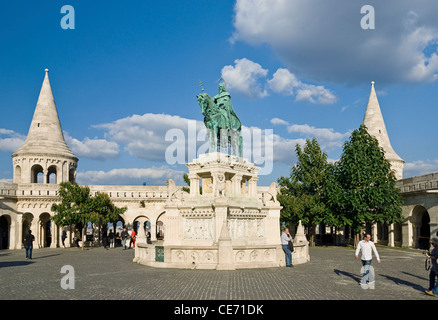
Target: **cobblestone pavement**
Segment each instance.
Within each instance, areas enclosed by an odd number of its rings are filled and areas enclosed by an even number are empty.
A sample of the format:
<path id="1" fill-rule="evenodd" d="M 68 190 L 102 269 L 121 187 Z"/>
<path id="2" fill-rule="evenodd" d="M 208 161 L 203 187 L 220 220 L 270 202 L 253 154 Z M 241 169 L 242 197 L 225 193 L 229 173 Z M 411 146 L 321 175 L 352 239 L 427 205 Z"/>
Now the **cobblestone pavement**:
<path id="1" fill-rule="evenodd" d="M 94 248 L 83 250 L 77 248 L 59 249 L 37 249 L 33 251 L 33 260 L 25 260 L 25 250 L 0 250 L 0 300 L 173 300 L 358 300 L 362 299 L 375 300 L 438 300 L 423 293 L 428 285 L 428 273 L 424 266 L 425 258 L 420 251 L 378 247 L 382 262 L 373 261 L 376 277 L 376 290 L 364 290 L 359 286 L 361 262 L 354 258 L 353 248 L 333 247 L 315 247 L 310 249 L 311 262 L 291 268 L 275 268 L 228 271 L 167 269 L 149 267 L 133 263 L 134 250 Z M 61 285 L 64 277 L 72 272 L 61 273 L 61 268 L 67 264 L 73 267 L 75 276 L 74 289 L 63 289 Z"/>

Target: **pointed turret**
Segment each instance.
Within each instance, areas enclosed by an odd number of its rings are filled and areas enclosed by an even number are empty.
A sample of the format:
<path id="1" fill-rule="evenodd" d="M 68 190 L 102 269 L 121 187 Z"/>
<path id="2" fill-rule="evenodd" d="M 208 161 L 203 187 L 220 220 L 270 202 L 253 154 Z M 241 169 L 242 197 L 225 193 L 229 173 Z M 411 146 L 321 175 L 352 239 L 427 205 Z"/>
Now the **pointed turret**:
<path id="1" fill-rule="evenodd" d="M 49 69 L 45 69 L 45 76 L 37 103 L 36 107 L 26 140 L 22 146 L 16 151 L 14 155 L 23 154 L 49 153 L 76 158 L 65 142 L 58 114 L 50 84 L 48 74 Z"/>
<path id="2" fill-rule="evenodd" d="M 402 179 L 402 176 L 404 164 L 404 160 L 399 157 L 393 149 L 391 145 L 379 104 L 375 90 L 374 85 L 374 80 L 371 83 L 371 90 L 369 98 L 367 107 L 364 118 L 363 123 L 367 128 L 368 132 L 377 139 L 381 148 L 385 151 L 385 155 L 386 159 L 390 161 L 392 169 L 394 170 L 397 179 Z"/>
<path id="3" fill-rule="evenodd" d="M 36 183 L 38 174 L 43 172 L 44 178 L 39 182 L 50 183 L 49 175 L 56 174 L 56 184 L 65 181 L 74 181 L 75 171 L 78 159 L 72 152 L 67 145 L 65 141 L 53 95 L 48 75 L 49 70 L 45 68 L 45 75 L 33 117 L 26 140 L 20 148 L 12 155 L 14 167 L 14 183 Z M 59 173 L 62 173 L 61 177 Z"/>

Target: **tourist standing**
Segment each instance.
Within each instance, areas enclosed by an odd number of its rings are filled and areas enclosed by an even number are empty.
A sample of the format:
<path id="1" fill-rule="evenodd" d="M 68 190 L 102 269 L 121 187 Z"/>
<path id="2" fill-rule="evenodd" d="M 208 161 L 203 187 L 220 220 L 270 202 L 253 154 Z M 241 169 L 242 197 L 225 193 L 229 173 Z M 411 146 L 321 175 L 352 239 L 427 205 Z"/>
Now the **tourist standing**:
<path id="1" fill-rule="evenodd" d="M 286 257 L 286 267 L 293 267 L 292 262 L 292 253 L 288 246 L 289 245 L 289 241 L 292 241 L 292 238 L 289 232 L 289 229 L 286 227 L 284 231 L 282 232 L 281 237 L 281 242 L 282 248 L 285 253 Z"/>
<path id="2" fill-rule="evenodd" d="M 32 256 L 33 242 L 35 239 L 36 238 L 32 235 L 31 230 L 28 230 L 28 234 L 25 237 L 24 241 L 26 252 L 26 259 L 32 259 Z"/>
<path id="3" fill-rule="evenodd" d="M 103 245 L 105 249 L 108 249 L 108 237 L 107 230 L 105 229 L 102 235 L 102 239 Z"/>
<path id="4" fill-rule="evenodd" d="M 110 230 L 110 232 L 108 236 L 109 238 L 110 244 L 110 248 L 114 248 L 115 240 L 115 233 L 114 235 L 113 230 Z"/>
<path id="5" fill-rule="evenodd" d="M 126 228 L 124 228 L 121 234 L 121 238 L 123 249 L 125 250 L 127 249 L 127 245 L 126 243 L 128 238 L 130 237 L 128 232 L 127 232 Z"/>
<path id="6" fill-rule="evenodd" d="M 362 251 L 361 259 L 363 268 L 363 276 L 360 284 L 363 289 L 374 289 L 375 283 L 374 273 L 370 270 L 371 266 L 372 258 L 372 253 L 374 253 L 379 264 L 381 262 L 380 258 L 376 248 L 374 244 L 371 240 L 371 235 L 367 233 L 363 240 L 358 243 L 355 253 L 355 258 L 357 259 L 360 251 Z"/>
<path id="7" fill-rule="evenodd" d="M 65 248 L 66 248 L 65 243 L 66 237 L 67 239 L 67 234 L 65 229 L 62 229 L 61 239 L 62 241 L 62 247 Z"/>
<path id="8" fill-rule="evenodd" d="M 129 248 L 131 248 L 131 243 L 135 249 L 135 246 L 136 234 L 133 228 L 131 234 L 130 239 Z"/>
<path id="9" fill-rule="evenodd" d="M 438 238 L 434 237 L 431 239 L 431 243 L 434 248 L 430 254 L 426 253 L 426 256 L 431 259 L 432 265 L 432 266 L 430 270 L 430 278 L 429 289 L 425 291 L 427 292 L 426 293 L 433 296 L 438 296 L 438 282 L 436 285 L 435 279 L 438 274 Z"/>

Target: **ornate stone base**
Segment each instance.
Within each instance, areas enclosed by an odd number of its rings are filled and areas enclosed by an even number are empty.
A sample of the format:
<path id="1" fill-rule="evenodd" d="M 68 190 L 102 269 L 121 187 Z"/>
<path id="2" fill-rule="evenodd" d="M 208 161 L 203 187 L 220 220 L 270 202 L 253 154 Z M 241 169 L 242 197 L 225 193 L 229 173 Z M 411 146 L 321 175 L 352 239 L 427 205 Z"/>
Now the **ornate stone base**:
<path id="1" fill-rule="evenodd" d="M 280 239 L 280 203 L 276 200 L 277 188 L 275 182 L 269 187 L 257 188 L 257 173 L 259 168 L 245 159 L 220 153 L 210 153 L 199 157 L 189 164 L 190 192 L 182 192 L 172 181 L 168 181 L 168 196 L 163 217 L 165 234 L 164 241 L 147 244 L 142 235 L 138 233 L 134 261 L 140 264 L 156 267 L 231 270 L 249 268 L 265 268 L 285 266 L 285 255 L 282 249 Z M 308 261 L 308 242 L 296 242 L 294 264 L 304 263 Z"/>

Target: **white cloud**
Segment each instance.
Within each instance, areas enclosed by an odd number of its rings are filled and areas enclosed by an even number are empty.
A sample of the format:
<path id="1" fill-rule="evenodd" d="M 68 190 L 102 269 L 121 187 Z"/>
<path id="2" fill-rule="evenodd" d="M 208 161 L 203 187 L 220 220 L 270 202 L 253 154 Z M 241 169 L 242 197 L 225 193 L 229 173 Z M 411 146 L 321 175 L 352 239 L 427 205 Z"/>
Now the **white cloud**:
<path id="1" fill-rule="evenodd" d="M 438 159 L 434 159 L 436 160 L 419 160 L 411 162 L 406 162 L 404 165 L 403 177 L 407 178 L 408 177 L 412 177 L 414 176 L 427 174 L 433 172 L 438 172 Z"/>
<path id="2" fill-rule="evenodd" d="M 285 120 L 277 118 L 274 118 L 270 120 L 271 124 L 276 125 L 282 125 L 286 126 L 289 125 L 289 122 L 285 121 Z"/>
<path id="3" fill-rule="evenodd" d="M 270 46 L 287 67 L 300 77 L 319 82 L 331 81 L 344 84 L 375 80 L 381 83 L 389 81 L 398 82 L 425 82 L 437 80 L 438 74 L 438 54 L 437 50 L 438 32 L 438 20 L 435 15 L 438 10 L 438 2 L 434 0 L 423 0 L 416 2 L 409 0 L 398 0 L 396 5 L 376 1 L 372 3 L 375 10 L 375 30 L 363 30 L 359 24 L 363 16 L 360 12 L 362 4 L 349 0 L 328 1 L 324 0 L 303 1 L 295 0 L 237 0 L 235 6 L 233 42 L 241 41 L 254 45 L 266 44 Z"/>
<path id="4" fill-rule="evenodd" d="M 333 128 L 317 128 L 313 126 L 306 124 L 291 124 L 287 121 L 277 118 L 273 118 L 270 122 L 274 125 L 282 125 L 287 126 L 287 131 L 292 134 L 297 134 L 301 136 L 305 139 L 311 139 L 315 137 L 320 145 L 323 151 L 328 151 L 333 150 L 337 148 L 341 148 L 344 142 L 347 140 L 351 133 L 350 131 L 344 132 L 346 133 L 335 132 Z"/>
<path id="5" fill-rule="evenodd" d="M 295 75 L 288 70 L 283 68 L 279 68 L 274 74 L 272 79 L 268 80 L 268 85 L 274 92 L 281 93 L 288 95 L 296 95 L 296 101 L 304 100 L 312 103 L 327 104 L 334 104 L 337 100 L 336 96 L 329 90 L 322 86 L 318 86 L 304 83 L 297 79 Z"/>
<path id="6" fill-rule="evenodd" d="M 142 115 L 134 115 L 124 118 L 122 118 L 110 123 L 95 125 L 95 128 L 107 130 L 105 136 L 108 140 L 112 140 L 124 146 L 124 150 L 128 151 L 130 155 L 142 159 L 154 161 L 165 161 L 166 149 L 174 142 L 170 141 L 166 141 L 166 133 L 170 130 L 174 129 L 182 134 L 184 139 L 183 147 L 187 150 L 186 161 L 191 161 L 196 154 L 193 154 L 192 149 L 197 150 L 202 141 L 197 141 L 199 130 L 205 128 L 203 122 L 165 114 L 156 114 L 149 113 Z"/>
<path id="7" fill-rule="evenodd" d="M 144 168 L 127 168 L 113 169 L 109 171 L 97 171 L 77 172 L 77 182 L 82 185 L 142 185 L 145 181 L 147 186 L 160 185 L 165 185 L 167 179 L 173 179 L 178 183 L 182 183 L 183 171 L 174 170 L 165 166 L 160 167 Z"/>
<path id="8" fill-rule="evenodd" d="M 234 60 L 235 66 L 228 65 L 223 67 L 221 73 L 227 84 L 227 89 L 231 90 L 235 90 L 239 92 L 243 93 L 251 97 L 255 97 L 262 98 L 268 95 L 267 91 L 261 88 L 260 84 L 257 82 L 261 78 L 266 77 L 268 70 L 262 68 L 260 64 L 256 63 L 245 58 Z"/>
<path id="9" fill-rule="evenodd" d="M 273 91 L 273 92 L 291 96 L 294 95 L 296 101 L 307 101 L 316 104 L 334 104 L 337 100 L 336 96 L 329 90 L 321 86 L 304 83 L 288 70 L 284 68 L 279 68 L 274 74 L 272 79 L 266 80 L 268 73 L 268 69 L 263 69 L 261 65 L 245 58 L 235 60 L 235 66 L 228 65 L 222 68 L 222 78 L 227 82 L 227 90 L 231 91 L 239 92 L 251 97 L 259 98 L 263 98 L 269 95 L 268 89 Z"/>
<path id="10" fill-rule="evenodd" d="M 12 130 L 1 128 L 0 129 L 0 151 L 8 152 L 12 153 L 16 151 L 23 144 L 26 139 L 26 136 L 15 132 Z"/>
<path id="11" fill-rule="evenodd" d="M 64 132 L 64 136 L 67 144 L 75 155 L 80 158 L 82 157 L 91 159 L 100 160 L 110 159 L 118 157 L 120 153 L 118 144 L 113 141 L 108 141 L 104 139 L 91 139 L 87 137 L 82 141 L 71 137 L 68 133 Z"/>

